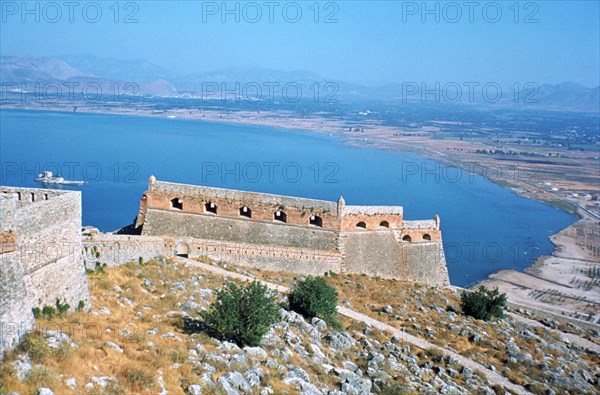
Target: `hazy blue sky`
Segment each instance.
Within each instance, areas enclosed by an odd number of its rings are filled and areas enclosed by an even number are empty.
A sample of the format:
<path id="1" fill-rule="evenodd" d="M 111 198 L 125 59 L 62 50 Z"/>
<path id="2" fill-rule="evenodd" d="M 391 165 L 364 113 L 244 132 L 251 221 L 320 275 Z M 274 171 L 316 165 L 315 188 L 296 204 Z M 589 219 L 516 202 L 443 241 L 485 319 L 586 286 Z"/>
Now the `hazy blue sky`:
<path id="1" fill-rule="evenodd" d="M 122 59 L 143 58 L 163 67 L 186 73 L 219 69 L 234 66 L 256 66 L 286 70 L 305 69 L 330 78 L 367 83 L 417 81 L 435 82 L 466 81 L 510 83 L 531 81 L 539 84 L 571 81 L 594 87 L 600 84 L 600 14 L 599 1 L 579 1 L 489 2 L 485 1 L 429 2 L 384 1 L 290 2 L 285 1 L 229 2 L 225 5 L 231 12 L 225 15 L 223 2 L 190 1 L 82 2 L 74 1 L 70 7 L 64 3 L 28 2 L 24 11 L 23 2 L 1 0 L 1 53 L 42 56 L 70 53 Z M 131 23 L 123 23 L 132 12 Z"/>

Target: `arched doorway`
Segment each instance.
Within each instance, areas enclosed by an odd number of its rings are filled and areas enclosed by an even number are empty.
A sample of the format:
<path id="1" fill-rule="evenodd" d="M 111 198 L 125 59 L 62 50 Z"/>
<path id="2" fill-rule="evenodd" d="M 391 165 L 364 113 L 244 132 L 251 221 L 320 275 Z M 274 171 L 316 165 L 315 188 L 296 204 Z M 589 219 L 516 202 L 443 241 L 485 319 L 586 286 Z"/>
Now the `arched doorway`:
<path id="1" fill-rule="evenodd" d="M 356 224 L 356 228 L 366 229 L 367 227 L 366 223 L 363 221 L 361 221 Z"/>
<path id="2" fill-rule="evenodd" d="M 411 242 L 412 240 L 410 236 L 408 235 L 404 235 L 406 236 L 403 236 L 402 240 L 406 242 Z"/>
<path id="3" fill-rule="evenodd" d="M 387 221 L 382 221 L 379 225 L 380 227 L 389 228 L 390 226 L 389 222 Z"/>
<path id="4" fill-rule="evenodd" d="M 181 257 L 188 258 L 190 249 L 187 243 L 183 242 L 179 242 L 176 246 L 176 248 L 175 255 Z"/>
<path id="5" fill-rule="evenodd" d="M 423 240 L 431 241 L 431 236 L 428 234 L 424 234 L 423 236 Z"/>

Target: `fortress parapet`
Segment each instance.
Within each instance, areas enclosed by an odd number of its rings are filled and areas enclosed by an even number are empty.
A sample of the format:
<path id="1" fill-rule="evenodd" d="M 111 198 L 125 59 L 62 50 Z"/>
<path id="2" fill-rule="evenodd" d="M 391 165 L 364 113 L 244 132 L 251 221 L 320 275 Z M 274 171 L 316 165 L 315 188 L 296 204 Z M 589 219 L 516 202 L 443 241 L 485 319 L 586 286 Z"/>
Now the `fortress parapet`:
<path id="1" fill-rule="evenodd" d="M 177 210 L 184 212 L 202 214 L 212 214 L 227 217 L 239 217 L 261 221 L 275 221 L 303 226 L 312 224 L 322 228 L 333 228 L 338 229 L 340 222 L 337 215 L 338 208 L 336 203 L 326 201 L 291 197 L 268 194 L 172 183 L 168 182 L 159 182 L 155 180 L 149 184 L 149 190 L 142 196 L 141 209 L 145 206 L 158 209 Z M 141 226 L 143 217 L 138 219 L 137 226 Z"/>
<path id="2" fill-rule="evenodd" d="M 148 236 L 167 236 L 176 239 L 174 253 L 185 255 L 200 255 L 205 252 L 204 244 L 217 241 L 228 245 L 228 257 L 237 254 L 239 263 L 271 270 L 281 270 L 309 274 L 321 274 L 330 270 L 343 273 L 362 273 L 390 278 L 428 282 L 437 285 L 447 285 L 448 281 L 438 217 L 423 221 L 404 221 L 402 206 L 348 206 L 342 196 L 337 202 L 157 181 L 154 177 L 150 177 L 148 190 L 142 196 L 138 215 L 134 226 L 140 234 Z M 242 250 L 234 245 L 244 245 Z"/>

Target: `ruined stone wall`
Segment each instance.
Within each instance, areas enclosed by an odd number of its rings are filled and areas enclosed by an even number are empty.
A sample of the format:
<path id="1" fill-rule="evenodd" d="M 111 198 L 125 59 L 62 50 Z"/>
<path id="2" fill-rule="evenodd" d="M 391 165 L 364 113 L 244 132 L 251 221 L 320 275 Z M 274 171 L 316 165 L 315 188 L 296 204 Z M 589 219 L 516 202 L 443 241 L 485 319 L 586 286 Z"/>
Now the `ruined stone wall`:
<path id="1" fill-rule="evenodd" d="M 81 301 L 89 307 L 89 295 L 81 251 L 81 196 L 80 192 L 1 187 L 2 203 L 0 232 L 5 235 L 4 240 L 8 240 L 7 234 L 14 235 L 14 244 L 10 251 L 4 244 L 0 256 L 0 287 L 4 290 L 0 295 L 0 313 L 1 325 L 5 336 L 7 327 L 25 328 L 17 337 L 21 336 L 33 325 L 32 308 L 46 305 L 55 306 L 57 299 L 75 309 Z M 4 345 L 0 347 L 9 348 L 13 346 L 13 341 L 2 338 Z"/>
<path id="2" fill-rule="evenodd" d="M 27 292 L 25 286 L 24 271 L 18 260 L 16 233 L 14 227 L 14 217 L 18 202 L 17 195 L 0 193 L 0 233 L 2 237 L 0 241 L 0 359 L 5 351 L 14 348 L 22 338 L 34 325 L 34 319 L 31 309 L 27 303 Z"/>
<path id="3" fill-rule="evenodd" d="M 0 358 L 5 350 L 13 349 L 25 333 L 33 327 L 34 323 L 33 315 L 26 302 L 27 291 L 25 287 L 24 272 L 18 260 L 16 237 L 12 224 L 14 220 L 14 213 L 17 207 L 17 198 L 0 193 L 0 233 L 2 237 L 0 241 Z"/>
<path id="4" fill-rule="evenodd" d="M 84 238 L 85 260 L 92 269 L 98 261 L 112 267 L 129 262 L 138 262 L 140 257 L 145 261 L 161 256 L 183 255 L 191 258 L 204 257 L 237 265 L 272 271 L 282 271 L 310 275 L 322 275 L 329 271 L 348 274 L 366 274 L 396 279 L 402 281 L 416 281 L 443 286 L 449 284 L 444 255 L 440 242 L 427 242 L 415 243 L 399 242 L 400 231 L 386 230 L 368 231 L 360 232 L 340 232 L 338 240 L 339 250 L 326 250 L 297 247 L 270 245 L 222 240 L 199 239 L 186 236 L 176 237 L 108 235 L 104 234 Z"/>
<path id="5" fill-rule="evenodd" d="M 27 292 L 25 287 L 24 274 L 22 269 L 18 262 L 14 256 L 0 255 L 0 358 L 5 351 L 13 348 L 19 343 L 22 338 L 34 325 L 34 319 L 31 308 L 27 302 Z"/>
<path id="6" fill-rule="evenodd" d="M 130 262 L 139 262 L 140 257 L 144 261 L 148 261 L 159 256 L 173 256 L 176 252 L 174 239 L 170 240 L 166 238 L 160 237 L 131 236 L 125 235 L 101 234 L 93 236 L 87 236 L 83 238 L 83 247 L 84 263 L 86 268 L 93 269 L 100 263 L 105 264 L 109 267 L 118 266 Z"/>
<path id="7" fill-rule="evenodd" d="M 128 236 L 122 235 L 101 234 L 94 236 L 88 236 L 83 239 L 84 252 L 84 260 L 88 268 L 94 268 L 99 262 L 108 266 L 116 266 L 130 262 L 139 262 L 140 256 L 145 262 L 160 256 L 170 257 L 176 255 L 182 255 L 192 258 L 207 257 L 216 261 L 221 261 L 242 266 L 258 268 L 273 271 L 285 271 L 291 273 L 321 275 L 328 271 L 341 272 L 341 254 L 335 251 L 312 250 L 307 248 L 298 248 L 225 241 L 206 240 L 187 237 Z"/>

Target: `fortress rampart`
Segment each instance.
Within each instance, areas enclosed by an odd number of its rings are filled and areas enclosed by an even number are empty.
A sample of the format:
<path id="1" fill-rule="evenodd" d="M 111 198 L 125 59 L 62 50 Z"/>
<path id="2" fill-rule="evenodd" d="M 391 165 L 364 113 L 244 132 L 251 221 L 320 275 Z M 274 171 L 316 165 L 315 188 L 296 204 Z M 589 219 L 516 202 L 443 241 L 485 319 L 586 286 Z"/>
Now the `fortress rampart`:
<path id="1" fill-rule="evenodd" d="M 399 206 L 348 206 L 342 196 L 337 203 L 320 200 L 241 191 L 156 181 L 152 176 L 148 190 L 143 194 L 135 227 L 140 229 L 146 222 L 146 214 L 152 210 L 164 210 L 175 213 L 197 214 L 224 219 L 250 220 L 254 223 L 260 222 L 274 224 L 294 225 L 305 228 L 341 231 L 367 229 L 367 230 L 382 229 L 410 230 L 416 237 L 410 242 L 441 240 L 439 229 L 439 218 L 423 221 L 407 221 L 406 227 L 403 222 L 403 208 Z"/>
<path id="2" fill-rule="evenodd" d="M 403 207 L 395 206 L 348 206 L 342 197 L 335 202 L 163 182 L 150 177 L 148 189 L 141 198 L 140 209 L 134 226 L 140 234 L 146 237 L 164 236 L 166 253 L 190 256 L 205 256 L 268 270 L 280 270 L 305 274 L 320 275 L 328 271 L 343 273 L 361 273 L 403 280 L 428 282 L 433 285 L 449 285 L 442 243 L 439 217 L 423 221 L 403 221 Z"/>
<path id="3" fill-rule="evenodd" d="M 89 296 L 82 256 L 81 231 L 81 192 L 26 188 L 0 187 L 0 354 L 6 349 L 12 348 L 33 325 L 32 307 L 54 306 L 57 299 L 75 309 L 82 302 L 88 307 Z"/>
<path id="4" fill-rule="evenodd" d="M 330 271 L 340 273 L 361 273 L 406 281 L 417 281 L 444 286 L 449 284 L 442 244 L 439 218 L 422 221 L 403 221 L 403 207 L 346 205 L 343 197 L 334 202 L 162 182 L 150 177 L 148 190 L 142 196 L 139 212 L 133 227 L 140 235 L 101 234 L 82 237 L 81 218 L 81 193 L 72 191 L 26 188 L 0 187 L 0 354 L 14 347 L 34 325 L 33 307 L 55 306 L 57 300 L 74 308 L 82 303 L 87 307 L 90 303 L 85 271 L 86 263 L 91 267 L 100 262 L 113 266 L 141 259 L 149 260 L 161 255 L 173 256 L 205 257 L 249 267 L 311 275 L 321 275 Z"/>

